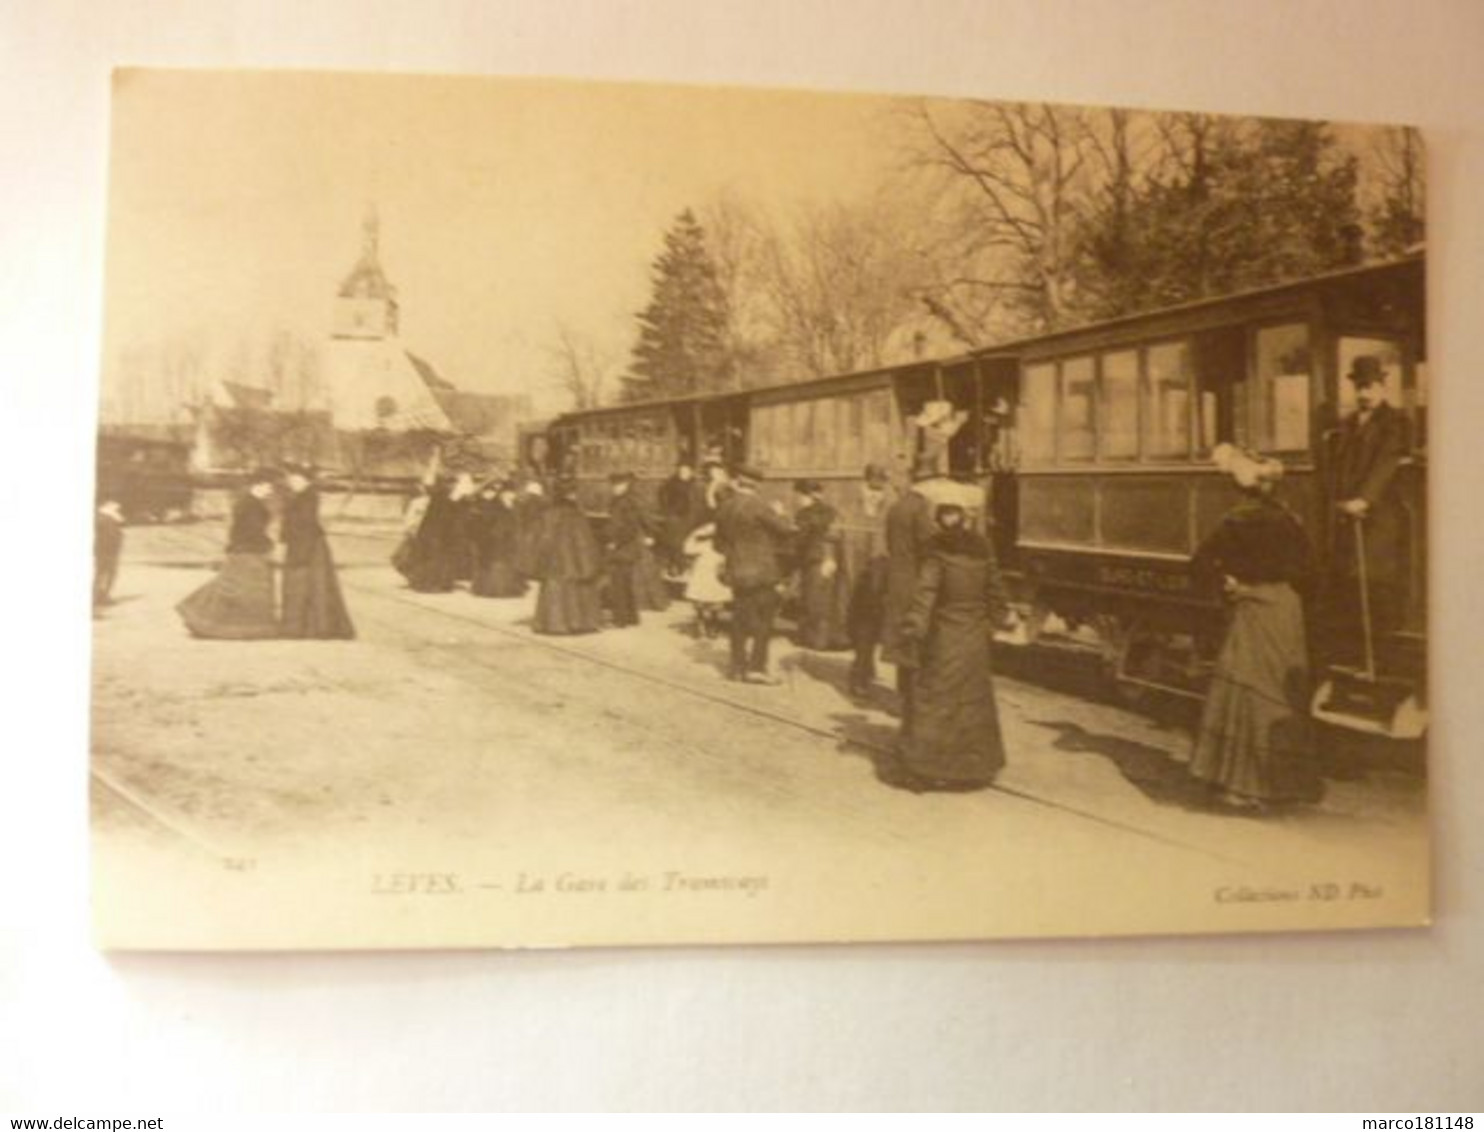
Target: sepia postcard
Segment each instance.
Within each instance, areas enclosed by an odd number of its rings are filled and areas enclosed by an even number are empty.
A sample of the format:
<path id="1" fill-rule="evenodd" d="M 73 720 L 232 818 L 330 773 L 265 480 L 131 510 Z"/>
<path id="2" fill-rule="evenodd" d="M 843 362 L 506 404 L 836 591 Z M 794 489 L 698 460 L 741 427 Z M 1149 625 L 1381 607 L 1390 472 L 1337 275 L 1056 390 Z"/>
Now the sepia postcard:
<path id="1" fill-rule="evenodd" d="M 434 76 L 130 70 L 115 73 L 96 475 L 91 780 L 95 940 L 109 949 L 429 948 L 915 940 L 1314 930 L 1426 925 L 1431 915 L 1427 797 L 1427 310 L 1423 140 L 1402 126 L 941 98 Z"/>

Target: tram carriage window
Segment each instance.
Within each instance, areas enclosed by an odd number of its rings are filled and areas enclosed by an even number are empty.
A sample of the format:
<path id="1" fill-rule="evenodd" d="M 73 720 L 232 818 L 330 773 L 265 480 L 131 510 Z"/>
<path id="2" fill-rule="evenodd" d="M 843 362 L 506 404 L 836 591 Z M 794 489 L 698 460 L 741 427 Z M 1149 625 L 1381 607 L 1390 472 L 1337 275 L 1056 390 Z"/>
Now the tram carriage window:
<path id="1" fill-rule="evenodd" d="M 1188 343 L 1178 342 L 1151 346 L 1145 352 L 1146 382 L 1146 401 L 1144 417 L 1145 438 L 1144 451 L 1146 456 L 1156 458 L 1189 457 L 1191 449 L 1192 376 Z"/>
<path id="2" fill-rule="evenodd" d="M 751 439 L 752 449 L 750 456 L 753 463 L 769 467 L 773 465 L 772 438 L 772 429 L 774 417 L 774 406 L 759 406 L 754 413 Z"/>
<path id="3" fill-rule="evenodd" d="M 1126 350 L 1105 354 L 1101 357 L 1101 376 L 1099 418 L 1101 424 L 1100 455 L 1107 458 L 1134 458 L 1139 452 L 1139 359 L 1137 351 Z"/>
<path id="4" fill-rule="evenodd" d="M 1051 462 L 1055 457 L 1056 423 L 1056 367 L 1054 363 L 1040 363 L 1025 367 L 1021 398 L 1022 404 L 1021 422 L 1022 448 L 1027 459 L 1036 462 Z"/>
<path id="5" fill-rule="evenodd" d="M 1339 339 L 1339 403 L 1342 416 L 1353 412 L 1356 404 L 1353 384 L 1345 379 L 1357 357 L 1369 355 L 1379 358 L 1385 378 L 1384 385 L 1387 400 L 1393 407 L 1402 408 L 1406 405 L 1403 398 L 1403 369 L 1400 349 L 1394 341 L 1379 338 L 1346 336 Z"/>
<path id="6" fill-rule="evenodd" d="M 893 465 L 895 452 L 892 434 L 892 390 L 884 389 L 869 393 L 864 397 L 863 416 L 863 434 L 864 462 L 874 462 L 890 469 Z"/>
<path id="7" fill-rule="evenodd" d="M 1093 357 L 1068 358 L 1061 363 L 1061 395 L 1057 437 L 1060 458 L 1079 460 L 1093 458 L 1096 449 L 1095 371 Z"/>
<path id="8" fill-rule="evenodd" d="M 843 399 L 839 405 L 839 467 L 853 471 L 860 469 L 864 463 L 864 425 L 865 397 L 857 395 Z"/>
<path id="9" fill-rule="evenodd" d="M 1257 331 L 1255 346 L 1256 377 L 1253 438 L 1259 451 L 1278 452 L 1303 451 L 1309 447 L 1311 428 L 1312 353 L 1308 325 L 1300 323 L 1262 328 Z"/>
<path id="10" fill-rule="evenodd" d="M 810 453 L 808 466 L 812 469 L 835 469 L 838 460 L 837 443 L 838 438 L 837 419 L 841 403 L 832 398 L 812 402 L 813 414 L 813 443 Z"/>

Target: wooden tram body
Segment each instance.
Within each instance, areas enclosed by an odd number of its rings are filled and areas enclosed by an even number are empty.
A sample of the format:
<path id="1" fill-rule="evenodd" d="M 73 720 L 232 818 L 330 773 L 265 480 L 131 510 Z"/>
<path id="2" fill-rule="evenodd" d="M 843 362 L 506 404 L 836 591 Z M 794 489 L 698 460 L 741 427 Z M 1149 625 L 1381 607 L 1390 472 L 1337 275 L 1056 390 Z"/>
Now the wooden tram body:
<path id="1" fill-rule="evenodd" d="M 1235 489 L 1209 460 L 1214 446 L 1227 441 L 1282 460 L 1287 470 L 1279 495 L 1303 520 L 1322 557 L 1331 545 L 1334 517 L 1325 475 L 1336 428 L 1354 402 L 1345 374 L 1357 354 L 1382 356 L 1390 402 L 1409 418 L 1413 450 L 1401 473 L 1409 516 L 1407 617 L 1402 631 L 1377 644 L 1381 669 L 1425 684 L 1426 458 L 1425 258 L 1418 255 L 1011 342 L 965 355 L 766 388 L 565 413 L 546 432 L 547 471 L 576 475 L 583 505 L 598 517 L 606 511 L 608 473 L 632 470 L 646 505 L 680 458 L 748 462 L 765 473 L 764 494 L 786 502 L 793 479 L 819 479 L 848 531 L 866 527 L 858 492 L 865 464 L 882 464 L 904 486 L 915 458 L 929 444 L 916 420 L 926 405 L 948 402 L 966 421 L 938 451 L 943 471 L 982 488 L 987 523 L 1034 646 L 1097 652 L 1121 686 L 1199 694 L 1222 623 L 1220 595 L 1198 585 L 1189 568 L 1194 549 L 1236 499 Z"/>
<path id="2" fill-rule="evenodd" d="M 111 499 L 118 502 L 127 522 L 157 522 L 191 514 L 194 496 L 190 472 L 191 443 L 182 440 L 103 434 L 97 439 L 97 500 Z"/>

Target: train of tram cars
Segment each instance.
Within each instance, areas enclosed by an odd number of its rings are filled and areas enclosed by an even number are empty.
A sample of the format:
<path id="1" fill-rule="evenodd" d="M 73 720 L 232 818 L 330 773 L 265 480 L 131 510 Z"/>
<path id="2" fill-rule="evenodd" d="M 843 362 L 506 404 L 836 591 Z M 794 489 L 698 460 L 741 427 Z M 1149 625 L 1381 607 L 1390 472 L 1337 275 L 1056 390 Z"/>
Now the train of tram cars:
<path id="1" fill-rule="evenodd" d="M 187 442 L 164 439 L 104 435 L 99 437 L 97 449 L 97 498 L 117 500 L 127 522 L 158 522 L 189 516 L 192 510 L 194 494 L 190 474 L 191 445 Z"/>
<path id="2" fill-rule="evenodd" d="M 743 392 L 617 406 L 561 415 L 546 430 L 547 468 L 576 474 L 584 506 L 602 515 L 610 471 L 634 471 L 648 503 L 679 457 L 753 463 L 765 474 L 765 493 L 784 500 L 794 478 L 817 478 L 848 529 L 861 524 L 859 485 L 864 464 L 882 464 L 902 483 L 922 449 L 936 443 L 920 423 L 946 405 L 963 420 L 938 451 L 949 474 L 982 488 L 994 542 L 1027 625 L 1026 638 L 1044 647 L 1094 650 L 1126 689 L 1153 687 L 1198 695 L 1222 626 L 1219 594 L 1198 587 L 1188 567 L 1193 550 L 1237 496 L 1209 457 L 1223 440 L 1280 458 L 1287 467 L 1280 495 L 1304 520 L 1322 554 L 1330 544 L 1334 524 L 1324 479 L 1336 426 L 1354 402 L 1345 374 L 1358 354 L 1380 355 L 1386 369 L 1389 400 L 1410 419 L 1413 451 L 1402 472 L 1410 516 L 1405 628 L 1378 645 L 1379 668 L 1422 687 L 1425 677 L 1425 260 L 1419 255 L 1012 342 L 962 356 Z"/>

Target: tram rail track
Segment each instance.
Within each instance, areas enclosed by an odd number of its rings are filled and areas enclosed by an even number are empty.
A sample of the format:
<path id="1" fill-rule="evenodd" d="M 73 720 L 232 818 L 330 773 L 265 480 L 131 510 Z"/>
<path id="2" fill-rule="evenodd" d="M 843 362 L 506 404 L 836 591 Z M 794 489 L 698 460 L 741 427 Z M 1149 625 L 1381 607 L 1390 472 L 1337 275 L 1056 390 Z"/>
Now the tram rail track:
<path id="1" fill-rule="evenodd" d="M 613 660 L 559 639 L 532 634 L 529 630 L 500 624 L 429 601 L 356 582 L 342 571 L 342 586 L 356 594 L 407 607 L 505 638 L 525 647 L 563 655 L 676 693 L 802 733 L 878 758 L 889 759 L 894 755 L 889 747 L 834 730 L 760 704 L 750 703 L 714 690 Z M 993 783 L 986 792 L 1115 831 L 1128 836 L 1232 866 L 1246 867 L 1247 863 L 1197 844 L 1163 834 L 1062 801 L 1001 783 Z M 218 548 L 216 539 L 199 530 L 172 528 L 168 534 L 178 537 L 177 545 L 194 553 Z M 336 539 L 351 538 L 377 543 L 383 549 L 395 541 L 396 535 L 338 529 L 333 532 Z"/>

